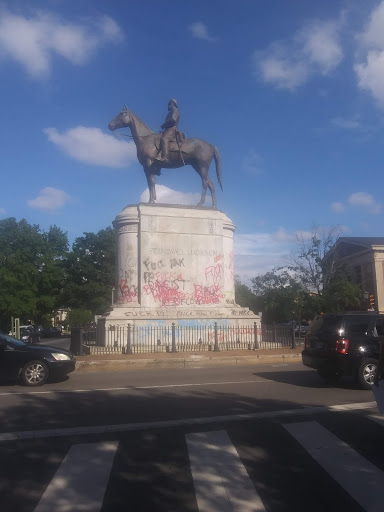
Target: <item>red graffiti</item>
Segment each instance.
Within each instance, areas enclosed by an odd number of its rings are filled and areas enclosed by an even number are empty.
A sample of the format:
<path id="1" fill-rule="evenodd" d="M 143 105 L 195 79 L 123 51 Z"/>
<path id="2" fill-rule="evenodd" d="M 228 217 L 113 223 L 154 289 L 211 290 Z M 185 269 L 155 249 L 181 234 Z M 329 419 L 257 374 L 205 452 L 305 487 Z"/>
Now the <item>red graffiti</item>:
<path id="1" fill-rule="evenodd" d="M 120 279 L 119 286 L 120 292 L 118 302 L 128 303 L 135 302 L 138 296 L 138 290 L 136 286 L 128 284 L 127 279 Z"/>

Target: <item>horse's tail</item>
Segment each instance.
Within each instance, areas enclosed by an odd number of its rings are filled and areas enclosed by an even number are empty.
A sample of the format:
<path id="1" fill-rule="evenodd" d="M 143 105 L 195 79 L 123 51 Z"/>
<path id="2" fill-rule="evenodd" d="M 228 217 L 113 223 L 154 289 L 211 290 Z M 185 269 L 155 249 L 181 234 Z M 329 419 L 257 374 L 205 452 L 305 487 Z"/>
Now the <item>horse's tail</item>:
<path id="1" fill-rule="evenodd" d="M 223 190 L 222 182 L 221 167 L 221 159 L 219 151 L 217 147 L 213 145 L 212 146 L 214 151 L 214 155 L 213 155 L 215 160 L 216 170 L 218 182 L 222 190 Z"/>

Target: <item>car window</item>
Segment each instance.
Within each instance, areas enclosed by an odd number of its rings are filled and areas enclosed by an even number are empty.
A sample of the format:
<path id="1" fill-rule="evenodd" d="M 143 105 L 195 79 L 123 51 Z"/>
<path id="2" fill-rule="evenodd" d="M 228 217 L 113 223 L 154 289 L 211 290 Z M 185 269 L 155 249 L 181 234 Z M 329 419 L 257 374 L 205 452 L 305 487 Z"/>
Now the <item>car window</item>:
<path id="1" fill-rule="evenodd" d="M 358 334 L 363 335 L 368 333 L 369 326 L 371 318 L 368 316 L 346 316 L 344 319 L 344 329 L 346 334 Z"/>
<path id="2" fill-rule="evenodd" d="M 332 332 L 337 329 L 341 322 L 341 316 L 331 315 L 328 316 L 324 315 L 318 315 L 312 322 L 309 327 L 309 333 L 314 335 L 321 330 L 322 331 Z"/>
<path id="3" fill-rule="evenodd" d="M 384 318 L 377 318 L 375 322 L 374 332 L 374 336 L 384 336 Z"/>

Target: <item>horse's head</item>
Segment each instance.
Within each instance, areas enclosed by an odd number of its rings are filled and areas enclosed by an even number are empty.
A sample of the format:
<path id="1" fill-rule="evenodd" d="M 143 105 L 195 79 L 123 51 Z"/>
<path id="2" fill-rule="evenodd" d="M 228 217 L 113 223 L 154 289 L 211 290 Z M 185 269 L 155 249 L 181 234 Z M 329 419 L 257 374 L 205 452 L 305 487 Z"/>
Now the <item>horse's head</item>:
<path id="1" fill-rule="evenodd" d="M 131 113 L 126 105 L 125 105 L 123 109 L 118 115 L 114 117 L 108 125 L 109 129 L 113 131 L 117 129 L 130 126 L 131 122 Z"/>

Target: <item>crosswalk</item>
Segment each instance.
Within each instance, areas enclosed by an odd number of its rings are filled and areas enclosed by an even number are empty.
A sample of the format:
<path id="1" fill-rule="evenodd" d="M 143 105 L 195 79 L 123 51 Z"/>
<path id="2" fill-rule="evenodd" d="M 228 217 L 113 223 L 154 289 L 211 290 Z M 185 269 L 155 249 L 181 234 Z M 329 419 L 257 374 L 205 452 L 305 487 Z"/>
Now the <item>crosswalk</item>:
<path id="1" fill-rule="evenodd" d="M 0 510 L 6 512 L 108 512 L 113 511 L 260 512 L 321 511 L 384 512 L 384 417 L 362 411 L 297 416 L 210 425 L 128 432 L 85 438 L 32 440 L 20 441 L 11 447 L 9 443 L 0 445 L 0 455 L 3 463 L 0 469 Z"/>

